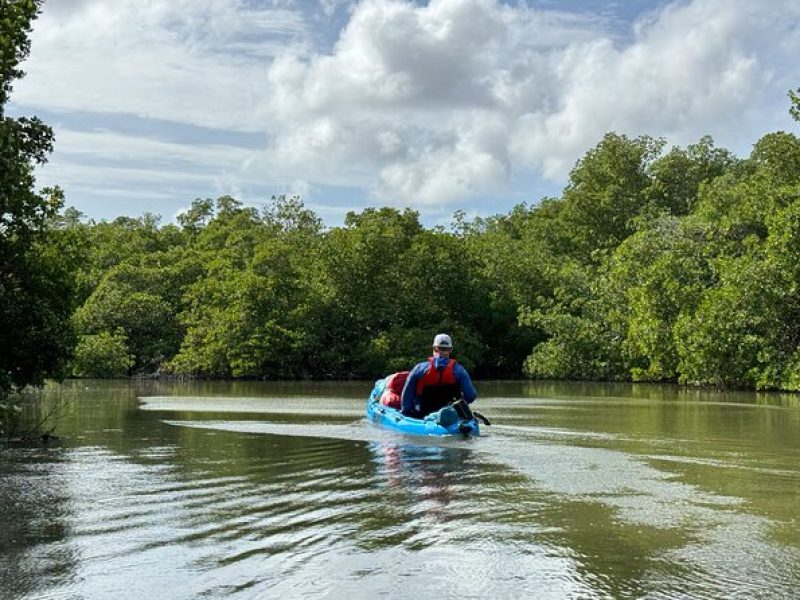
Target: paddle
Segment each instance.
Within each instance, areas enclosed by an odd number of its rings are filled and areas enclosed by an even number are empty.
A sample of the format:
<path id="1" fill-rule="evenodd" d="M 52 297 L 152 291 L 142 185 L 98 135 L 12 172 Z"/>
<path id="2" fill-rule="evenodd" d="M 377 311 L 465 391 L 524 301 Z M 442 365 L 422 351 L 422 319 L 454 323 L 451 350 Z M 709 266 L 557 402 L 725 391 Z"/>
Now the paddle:
<path id="1" fill-rule="evenodd" d="M 491 423 L 487 417 L 480 413 L 476 411 L 472 411 L 473 416 L 483 422 L 486 425 L 490 427 Z"/>
<path id="2" fill-rule="evenodd" d="M 492 424 L 487 417 L 476 411 L 471 410 L 468 403 L 462 398 L 459 399 L 451 404 L 451 405 L 456 411 L 461 419 L 464 420 L 478 419 L 488 426 Z"/>

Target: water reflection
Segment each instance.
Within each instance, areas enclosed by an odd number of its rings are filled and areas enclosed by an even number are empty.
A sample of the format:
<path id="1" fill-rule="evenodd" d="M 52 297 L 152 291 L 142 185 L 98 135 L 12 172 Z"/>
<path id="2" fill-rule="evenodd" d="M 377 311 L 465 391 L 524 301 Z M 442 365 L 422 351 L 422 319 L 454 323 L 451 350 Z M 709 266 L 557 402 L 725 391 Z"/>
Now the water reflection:
<path id="1" fill-rule="evenodd" d="M 7 590 L 17 597 L 33 595 L 40 589 L 71 576 L 80 558 L 67 542 L 70 534 L 70 524 L 74 515 L 69 500 L 69 475 L 62 452 L 58 450 L 43 451 L 26 449 L 3 453 L 0 457 L 0 563 L 0 590 Z M 49 548 L 48 552 L 42 552 L 42 546 Z"/>
<path id="2" fill-rule="evenodd" d="M 427 519 L 440 522 L 446 522 L 464 516 L 454 514 L 450 507 L 457 495 L 457 489 L 468 475 L 468 451 L 455 448 L 399 443 L 395 441 L 369 442 L 379 476 L 402 503 L 397 510 L 405 509 L 412 513 L 421 513 Z"/>
<path id="3" fill-rule="evenodd" d="M 78 383 L 58 388 L 73 399 L 73 410 L 57 431 L 66 438 L 63 449 L 18 450 L 0 455 L 0 559 L 0 589 L 4 597 L 341 597 L 444 597 L 713 597 L 791 597 L 800 582 L 800 411 L 783 404 L 735 401 L 728 396 L 687 399 L 666 388 L 660 400 L 651 388 L 513 382 L 485 383 L 481 408 L 494 419 L 489 435 L 475 440 L 450 442 L 402 437 L 373 427 L 363 420 L 366 385 L 250 383 L 226 390 L 226 384 Z"/>

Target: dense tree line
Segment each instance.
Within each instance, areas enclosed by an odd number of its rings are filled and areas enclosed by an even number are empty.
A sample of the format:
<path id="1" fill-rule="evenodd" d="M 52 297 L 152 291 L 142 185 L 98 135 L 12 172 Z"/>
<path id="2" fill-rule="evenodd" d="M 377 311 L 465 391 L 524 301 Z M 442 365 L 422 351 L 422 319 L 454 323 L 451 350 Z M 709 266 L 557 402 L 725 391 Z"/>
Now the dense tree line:
<path id="1" fill-rule="evenodd" d="M 160 226 L 153 216 L 86 224 L 73 216 L 67 231 L 84 240 L 84 266 L 79 273 L 83 298 L 73 320 L 80 337 L 74 366 L 77 374 L 100 375 L 159 372 L 201 377 L 310 378 L 365 378 L 408 367 L 427 350 L 433 332 L 444 330 L 455 335 L 461 360 L 480 377 L 517 377 L 657 381 L 800 390 L 800 140 L 791 133 L 775 132 L 757 141 L 750 156 L 740 160 L 705 137 L 690 147 L 666 149 L 663 140 L 608 134 L 576 164 L 561 197 L 514 208 L 510 213 L 470 221 L 456 213 L 451 228 L 423 228 L 415 211 L 384 208 L 349 213 L 343 226 L 328 228 L 296 198 L 278 197 L 259 211 L 230 198 L 197 200 L 175 225 Z"/>
<path id="2" fill-rule="evenodd" d="M 368 378 L 409 367 L 428 350 L 434 332 L 452 333 L 460 360 L 478 377 L 517 377 L 657 381 L 800 390 L 800 140 L 792 133 L 774 132 L 757 141 L 750 156 L 738 159 L 706 137 L 685 148 L 667 148 L 663 140 L 609 133 L 576 164 L 560 197 L 514 208 L 507 214 L 469 220 L 457 212 L 449 228 L 426 228 L 412 209 L 374 208 L 348 214 L 342 226 L 328 227 L 296 197 L 277 197 L 258 209 L 231 198 L 199 199 L 171 225 L 152 215 L 95 222 L 72 209 L 62 210 L 63 194 L 57 189 L 34 192 L 33 170 L 52 150 L 53 132 L 37 119 L 11 119 L 0 112 L 0 307 L 0 394 L 64 374 L 106 377 L 153 374 L 214 378 Z M 27 36 L 40 2 L 0 0 L 2 35 L 0 49 L 0 107 L 4 106 L 29 47 Z M 790 93 L 791 115 L 800 121 L 800 90 Z"/>
<path id="3" fill-rule="evenodd" d="M 173 225 L 160 226 L 154 217 L 118 218 L 112 222 L 84 223 L 70 211 L 67 230 L 82 240 L 83 266 L 78 273 L 82 298 L 72 320 L 80 337 L 73 365 L 76 375 L 116 375 L 157 372 L 202 377 L 307 378 L 365 378 L 408 367 L 424 353 L 436 331 L 448 330 L 457 338 L 462 362 L 483 376 L 519 376 L 523 359 L 534 342 L 534 333 L 517 323 L 515 302 L 492 286 L 475 238 L 460 232 L 425 229 L 414 211 L 383 208 L 348 214 L 343 226 L 329 229 L 295 197 L 277 197 L 259 211 L 227 196 L 214 200 L 200 199 Z"/>

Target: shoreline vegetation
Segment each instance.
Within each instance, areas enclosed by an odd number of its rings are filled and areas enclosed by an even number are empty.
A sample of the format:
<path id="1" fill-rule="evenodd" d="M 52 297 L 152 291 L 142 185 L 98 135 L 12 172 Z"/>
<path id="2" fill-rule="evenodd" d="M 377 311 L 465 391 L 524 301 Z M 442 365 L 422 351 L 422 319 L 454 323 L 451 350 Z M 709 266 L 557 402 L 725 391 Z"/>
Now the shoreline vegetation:
<path id="1" fill-rule="evenodd" d="M 457 213 L 450 228 L 424 229 L 415 211 L 379 208 L 349 213 L 342 227 L 329 228 L 297 198 L 277 197 L 259 211 L 228 197 L 196 200 L 176 225 L 161 225 L 154 215 L 103 222 L 85 221 L 72 209 L 65 211 L 57 227 L 73 237 L 84 253 L 77 270 L 78 302 L 72 321 L 78 337 L 73 374 L 98 377 L 150 372 L 197 378 L 368 379 L 412 365 L 427 348 L 431 331 L 450 330 L 458 341 L 460 359 L 479 377 L 518 377 L 675 382 L 796 391 L 800 382 L 798 275 L 798 216 L 800 212 L 800 141 L 792 134 L 777 132 L 761 138 L 748 159 L 737 159 L 706 137 L 696 145 L 664 151 L 664 141 L 609 134 L 576 165 L 562 196 L 532 206 L 520 205 L 508 214 L 469 221 Z"/>
<path id="2" fill-rule="evenodd" d="M 663 140 L 608 134 L 577 163 L 561 196 L 492 217 L 469 220 L 457 212 L 450 227 L 424 228 L 412 209 L 374 208 L 348 214 L 342 227 L 328 227 L 296 197 L 275 197 L 261 209 L 244 206 L 234 198 L 197 199 L 175 224 L 161 225 L 154 215 L 103 222 L 87 221 L 71 208 L 62 213 L 57 228 L 73 237 L 84 254 L 75 273 L 78 291 L 72 323 L 78 338 L 71 374 L 103 378 L 138 373 L 207 379 L 370 379 L 413 365 L 427 349 L 432 331 L 451 331 L 462 362 L 479 378 L 532 378 L 613 381 L 644 381 L 794 391 L 800 388 L 800 140 L 793 133 L 775 132 L 760 138 L 749 157 L 738 159 L 706 137 L 686 148 L 666 148 Z"/>
<path id="3" fill-rule="evenodd" d="M 667 147 L 665 140 L 608 133 L 576 163 L 561 196 L 515 207 L 507 214 L 471 219 L 457 211 L 449 227 L 424 228 L 416 211 L 383 207 L 348 213 L 342 226 L 328 227 L 296 197 L 279 196 L 257 209 L 230 197 L 198 199 L 172 225 L 151 214 L 97 222 L 66 206 L 60 188 L 35 191 L 34 168 L 45 163 L 55 141 L 52 129 L 36 118 L 8 118 L 3 111 L 30 46 L 28 36 L 42 2 L 0 0 L 1 21 L 0 153 L 5 167 L 0 178 L 0 308 L 4 325 L 0 337 L 0 414 L 15 408 L 9 393 L 68 375 L 107 378 L 137 374 L 217 379 L 370 379 L 410 367 L 422 357 L 436 331 L 448 331 L 456 342 L 457 357 L 476 377 L 660 382 L 785 391 L 800 391 L 800 138 L 784 130 L 763 135 L 747 158 L 737 158 L 705 136 L 689 147 Z M 800 93 L 789 92 L 791 117 L 800 122 Z"/>

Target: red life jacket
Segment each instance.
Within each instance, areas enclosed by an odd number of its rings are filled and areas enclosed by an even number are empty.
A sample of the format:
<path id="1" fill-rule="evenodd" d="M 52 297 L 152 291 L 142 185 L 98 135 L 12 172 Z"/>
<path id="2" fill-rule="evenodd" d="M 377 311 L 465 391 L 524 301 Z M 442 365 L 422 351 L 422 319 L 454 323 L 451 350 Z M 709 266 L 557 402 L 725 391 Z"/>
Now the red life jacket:
<path id="1" fill-rule="evenodd" d="M 457 385 L 454 373 L 454 369 L 456 362 L 454 359 L 450 359 L 448 363 L 444 369 L 440 371 L 435 368 L 435 357 L 431 356 L 428 360 L 429 365 L 426 373 L 417 381 L 416 392 L 417 396 L 422 396 L 425 388 L 429 386 L 453 386 Z"/>

